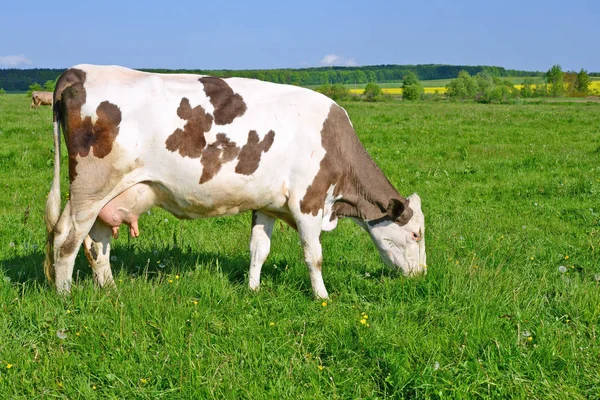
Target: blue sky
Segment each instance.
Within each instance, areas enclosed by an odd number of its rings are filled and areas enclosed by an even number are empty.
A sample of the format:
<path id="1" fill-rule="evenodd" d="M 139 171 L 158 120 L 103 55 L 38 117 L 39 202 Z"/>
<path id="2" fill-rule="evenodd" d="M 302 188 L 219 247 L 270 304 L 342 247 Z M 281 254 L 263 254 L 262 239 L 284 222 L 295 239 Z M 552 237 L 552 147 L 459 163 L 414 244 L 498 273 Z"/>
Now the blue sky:
<path id="1" fill-rule="evenodd" d="M 270 1 L 148 1 L 106 0 L 93 2 L 65 0 L 58 2 L 29 0 L 4 2 L 0 9 L 0 68 L 65 68 L 78 63 L 115 64 L 136 68 L 234 69 L 296 68 L 329 65 L 424 64 L 429 63 L 502 66 L 508 68 L 545 71 L 558 62 L 565 70 L 586 69 L 590 72 L 600 72 L 600 0 L 545 1 L 531 0 L 493 2 L 451 0 L 410 1 L 323 1 L 307 0 L 302 2 Z"/>

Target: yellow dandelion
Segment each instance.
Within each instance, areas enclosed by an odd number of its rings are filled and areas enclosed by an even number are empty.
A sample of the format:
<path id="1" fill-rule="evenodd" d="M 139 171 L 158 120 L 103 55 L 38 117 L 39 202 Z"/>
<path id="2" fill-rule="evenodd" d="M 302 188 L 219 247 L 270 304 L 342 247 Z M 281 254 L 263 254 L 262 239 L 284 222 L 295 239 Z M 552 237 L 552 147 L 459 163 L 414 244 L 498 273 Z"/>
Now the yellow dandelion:
<path id="1" fill-rule="evenodd" d="M 80 336 L 80 332 L 76 332 L 76 336 Z"/>
<path id="2" fill-rule="evenodd" d="M 141 378 L 140 381 L 142 384 L 146 384 L 147 383 L 147 379 L 143 378 Z"/>
<path id="3" fill-rule="evenodd" d="M 326 307 L 327 306 L 327 302 L 325 301 L 323 301 L 322 304 L 323 307 Z"/>
<path id="4" fill-rule="evenodd" d="M 97 388 L 94 384 L 92 387 L 93 390 L 96 390 Z"/>
<path id="5" fill-rule="evenodd" d="M 568 260 L 569 259 L 569 255 L 565 255 L 565 260 Z"/>
<path id="6" fill-rule="evenodd" d="M 364 314 L 363 317 L 363 319 L 367 319 L 370 317 L 366 314 Z"/>
<path id="7" fill-rule="evenodd" d="M 57 382 L 57 386 L 60 388 L 63 388 L 64 387 L 62 382 L 58 381 L 60 382 Z"/>
<path id="8" fill-rule="evenodd" d="M 168 280 L 169 283 L 173 283 L 173 280 L 171 279 Z"/>
<path id="9" fill-rule="evenodd" d="M 175 276 L 176 279 L 180 279 L 180 276 L 178 275 Z"/>
<path id="10" fill-rule="evenodd" d="M 322 371 L 324 367 L 321 365 L 319 365 L 318 368 L 321 372 Z"/>
<path id="11" fill-rule="evenodd" d="M 66 313 L 69 314 L 72 312 L 68 309 L 67 311 L 66 309 Z"/>
<path id="12" fill-rule="evenodd" d="M 11 369 L 13 366 L 13 364 L 8 363 L 6 366 L 7 369 Z"/>
<path id="13" fill-rule="evenodd" d="M 530 335 L 527 339 L 527 341 L 532 341 L 533 339 Z"/>
<path id="14" fill-rule="evenodd" d="M 366 318 L 365 320 L 364 318 L 360 320 L 360 323 L 364 325 L 365 325 L 367 321 L 366 322 Z"/>
<path id="15" fill-rule="evenodd" d="M 269 325 L 269 326 L 273 326 L 276 324 L 274 322 L 270 322 Z"/>
<path id="16" fill-rule="evenodd" d="M 367 322 L 366 327 L 370 327 L 370 323 L 369 325 Z"/>
<path id="17" fill-rule="evenodd" d="M 193 301 L 194 306 L 195 305 L 198 305 L 198 301 Z"/>

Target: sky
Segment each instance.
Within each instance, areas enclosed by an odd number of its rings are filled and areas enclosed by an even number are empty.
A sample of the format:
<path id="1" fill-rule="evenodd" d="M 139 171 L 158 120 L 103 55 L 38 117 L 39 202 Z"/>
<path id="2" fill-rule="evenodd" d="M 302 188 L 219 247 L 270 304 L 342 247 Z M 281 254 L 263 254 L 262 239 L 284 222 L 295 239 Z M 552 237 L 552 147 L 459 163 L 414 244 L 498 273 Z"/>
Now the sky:
<path id="1" fill-rule="evenodd" d="M 307 0 L 301 2 L 273 1 L 216 1 L 154 0 L 50 1 L 5 1 L 0 8 L 0 68 L 65 68 L 82 63 L 121 65 L 134 68 L 197 69 L 249 69 L 300 68 L 324 66 L 358 66 L 388 64 L 432 64 L 493 65 L 513 69 L 547 71 L 553 64 L 560 64 L 564 70 L 600 72 L 600 0 L 522 0 L 518 1 L 452 0 L 407 1 L 349 0 L 345 1 Z"/>

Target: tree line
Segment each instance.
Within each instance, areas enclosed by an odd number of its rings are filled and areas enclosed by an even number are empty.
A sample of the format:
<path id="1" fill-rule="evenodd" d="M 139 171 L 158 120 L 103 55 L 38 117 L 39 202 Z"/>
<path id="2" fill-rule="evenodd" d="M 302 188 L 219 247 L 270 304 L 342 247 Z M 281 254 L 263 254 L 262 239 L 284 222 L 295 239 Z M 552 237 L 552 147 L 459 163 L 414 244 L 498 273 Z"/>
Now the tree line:
<path id="1" fill-rule="evenodd" d="M 140 69 L 143 71 L 165 73 L 190 73 L 226 77 L 241 77 L 252 78 L 277 83 L 282 83 L 303 86 L 316 86 L 326 84 L 365 84 L 371 82 L 383 83 L 392 82 L 402 82 L 405 76 L 410 72 L 414 74 L 421 80 L 449 79 L 457 77 L 458 73 L 463 70 L 472 75 L 483 72 L 495 77 L 518 76 L 543 76 L 543 72 L 508 69 L 496 66 L 474 66 L 431 64 L 421 64 L 417 65 L 386 65 L 351 67 L 326 67 L 295 69 L 241 70 L 198 70 Z M 34 83 L 43 84 L 48 81 L 54 81 L 65 69 L 0 69 L 0 87 L 8 91 L 26 91 Z"/>
<path id="2" fill-rule="evenodd" d="M 535 80 L 530 77 L 525 78 L 520 88 L 516 87 L 511 81 L 491 75 L 484 71 L 471 76 L 467 70 L 460 71 L 457 78 L 450 81 L 447 85 L 446 97 L 453 99 L 469 99 L 484 103 L 497 102 L 504 102 L 519 98 L 554 97 L 583 97 L 593 94 L 589 87 L 591 82 L 590 75 L 584 68 L 578 72 L 572 71 L 564 72 L 559 64 L 555 64 L 545 73 L 542 80 Z"/>

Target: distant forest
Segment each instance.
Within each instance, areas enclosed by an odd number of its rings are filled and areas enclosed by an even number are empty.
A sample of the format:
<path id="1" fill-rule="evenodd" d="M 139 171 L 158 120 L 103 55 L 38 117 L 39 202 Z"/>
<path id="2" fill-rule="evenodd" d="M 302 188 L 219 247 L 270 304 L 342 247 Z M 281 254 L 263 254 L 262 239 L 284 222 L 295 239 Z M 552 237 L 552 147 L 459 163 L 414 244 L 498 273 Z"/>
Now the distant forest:
<path id="1" fill-rule="evenodd" d="M 361 84 L 371 82 L 382 83 L 402 81 L 403 76 L 408 72 L 414 72 L 420 80 L 450 79 L 456 78 L 461 70 L 466 70 L 471 76 L 483 71 L 499 77 L 516 76 L 544 76 L 543 72 L 508 69 L 495 66 L 474 66 L 427 64 L 417 65 L 388 65 L 349 67 L 327 67 L 296 69 L 244 70 L 179 70 L 157 69 L 139 69 L 143 71 L 166 73 L 188 73 L 210 75 L 222 77 L 242 77 L 253 78 L 271 82 L 306 86 L 326 84 Z M 37 83 L 41 85 L 50 80 L 55 80 L 65 69 L 0 69 L 0 87 L 7 91 L 27 91 L 31 84 Z"/>

